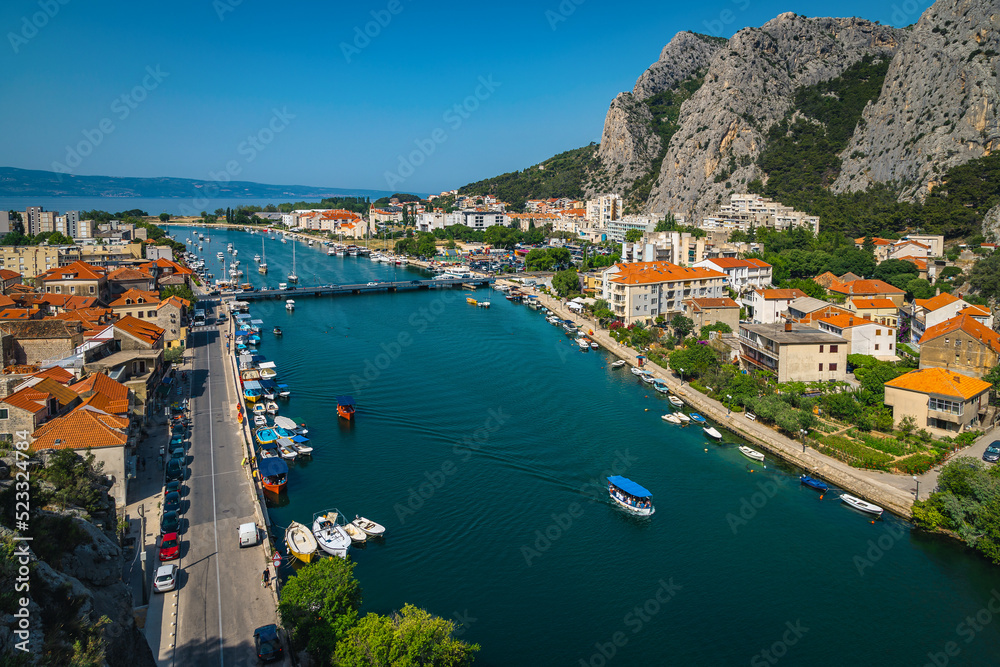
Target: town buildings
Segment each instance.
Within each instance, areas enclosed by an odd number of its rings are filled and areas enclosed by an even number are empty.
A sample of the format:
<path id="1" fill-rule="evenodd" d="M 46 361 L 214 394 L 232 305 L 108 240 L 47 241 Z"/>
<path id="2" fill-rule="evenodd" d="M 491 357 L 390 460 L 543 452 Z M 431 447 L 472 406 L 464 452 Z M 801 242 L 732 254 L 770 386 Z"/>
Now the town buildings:
<path id="1" fill-rule="evenodd" d="M 885 383 L 885 405 L 892 407 L 894 424 L 898 427 L 907 417 L 912 418 L 917 429 L 925 429 L 935 436 L 953 436 L 967 429 L 982 426 L 987 412 L 989 393 L 992 388 L 990 383 L 942 368 L 928 368 L 911 371 Z"/>
<path id="2" fill-rule="evenodd" d="M 735 230 L 746 232 L 758 227 L 772 229 L 780 231 L 798 227 L 806 228 L 815 234 L 819 234 L 819 217 L 799 212 L 778 202 L 753 194 L 733 194 L 730 199 L 730 203 L 722 205 L 714 216 L 705 217 L 699 225 L 700 229 L 731 232 Z"/>
<path id="3" fill-rule="evenodd" d="M 607 300 L 613 313 L 627 325 L 638 321 L 651 322 L 661 315 L 667 319 L 684 311 L 684 301 L 697 298 L 721 298 L 728 295 L 725 289 L 725 274 L 710 269 L 682 267 L 666 262 L 640 262 L 642 263 L 616 264 L 602 272 L 602 298 Z"/>
<path id="4" fill-rule="evenodd" d="M 740 323 L 739 328 L 740 358 L 749 367 L 768 371 L 774 374 L 778 383 L 796 381 L 805 382 L 828 381 L 846 381 L 847 367 L 848 341 L 841 336 L 788 321 L 766 324 Z"/>

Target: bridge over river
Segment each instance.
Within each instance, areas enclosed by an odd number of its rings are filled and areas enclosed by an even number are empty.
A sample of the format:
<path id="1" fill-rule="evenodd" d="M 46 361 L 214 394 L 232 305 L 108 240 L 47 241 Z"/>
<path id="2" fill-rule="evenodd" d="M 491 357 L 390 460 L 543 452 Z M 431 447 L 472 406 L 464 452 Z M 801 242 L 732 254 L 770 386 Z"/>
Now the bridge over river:
<path id="1" fill-rule="evenodd" d="M 241 301 L 252 301 L 268 299 L 297 299 L 303 297 L 335 296 L 379 292 L 389 292 L 451 288 L 468 288 L 489 287 L 493 279 L 482 277 L 474 278 L 458 278 L 377 282 L 367 283 L 336 285 L 296 286 L 284 289 L 267 289 L 241 292 L 225 291 L 221 293 L 222 299 L 231 298 Z"/>

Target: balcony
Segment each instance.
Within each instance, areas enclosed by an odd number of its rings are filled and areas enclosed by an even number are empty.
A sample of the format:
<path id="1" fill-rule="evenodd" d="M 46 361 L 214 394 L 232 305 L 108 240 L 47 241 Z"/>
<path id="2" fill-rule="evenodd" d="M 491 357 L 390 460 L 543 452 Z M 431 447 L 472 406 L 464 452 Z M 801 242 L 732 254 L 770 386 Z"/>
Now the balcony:
<path id="1" fill-rule="evenodd" d="M 743 361 L 758 368 L 776 373 L 778 370 L 778 366 L 777 362 L 767 357 L 761 358 L 752 355 L 744 354 L 739 355 Z"/>
<path id="2" fill-rule="evenodd" d="M 762 353 L 777 360 L 779 357 L 779 353 L 778 349 L 772 346 L 762 345 L 748 338 L 740 336 L 740 343 L 749 349 Z"/>
<path id="3" fill-rule="evenodd" d="M 957 415 L 951 412 L 945 411 L 928 409 L 927 414 L 928 418 L 932 418 L 953 423 L 963 423 L 962 415 Z"/>

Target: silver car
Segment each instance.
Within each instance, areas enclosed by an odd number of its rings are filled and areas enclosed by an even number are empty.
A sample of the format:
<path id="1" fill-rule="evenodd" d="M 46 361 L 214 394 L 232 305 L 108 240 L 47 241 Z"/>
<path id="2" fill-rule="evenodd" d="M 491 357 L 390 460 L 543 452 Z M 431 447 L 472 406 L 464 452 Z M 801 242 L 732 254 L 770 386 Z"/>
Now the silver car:
<path id="1" fill-rule="evenodd" d="M 172 562 L 161 566 L 156 571 L 153 583 L 153 590 L 157 593 L 164 593 L 175 589 L 177 582 L 178 566 Z"/>

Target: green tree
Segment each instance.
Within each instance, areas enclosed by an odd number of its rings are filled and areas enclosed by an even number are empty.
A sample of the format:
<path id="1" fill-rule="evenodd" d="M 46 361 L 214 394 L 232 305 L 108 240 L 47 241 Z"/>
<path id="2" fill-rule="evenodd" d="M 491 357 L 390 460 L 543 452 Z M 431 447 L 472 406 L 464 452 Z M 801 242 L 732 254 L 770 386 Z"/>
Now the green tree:
<path id="1" fill-rule="evenodd" d="M 934 289 L 928 281 L 924 279 L 915 279 L 910 281 L 907 284 L 906 290 L 915 299 L 927 299 L 933 297 L 935 293 Z"/>
<path id="2" fill-rule="evenodd" d="M 193 305 L 197 300 L 191 288 L 186 285 L 173 285 L 165 288 L 160 291 L 160 299 L 164 300 L 172 296 L 177 296 L 188 301 Z"/>
<path id="3" fill-rule="evenodd" d="M 700 377 L 711 368 L 718 366 L 720 357 L 707 345 L 696 344 L 690 347 L 679 348 L 670 353 L 669 359 L 671 368 L 679 371 L 683 368 L 685 380 Z"/>
<path id="4" fill-rule="evenodd" d="M 552 281 L 553 287 L 560 296 L 564 296 L 581 291 L 580 288 L 579 278 L 576 269 L 573 268 L 560 271 L 553 276 Z"/>
<path id="5" fill-rule="evenodd" d="M 165 212 L 159 214 L 159 219 L 160 219 L 162 223 L 164 223 L 168 222 L 170 218 L 170 214 Z"/>
<path id="6" fill-rule="evenodd" d="M 353 574 L 355 563 L 339 558 L 325 558 L 299 570 L 282 588 L 278 611 L 294 646 L 306 649 L 325 664 L 335 652 L 338 642 L 347 636 L 357 619 L 357 611 L 361 603 L 361 589 Z"/>
<path id="7" fill-rule="evenodd" d="M 370 667 L 375 664 L 381 667 L 464 667 L 472 664 L 475 654 L 481 648 L 476 644 L 468 644 L 454 637 L 455 626 L 453 622 L 432 615 L 426 611 L 408 604 L 399 612 L 387 617 L 371 613 L 362 618 L 337 645 L 335 663 L 342 667 Z"/>
<path id="8" fill-rule="evenodd" d="M 699 333 L 699 340 L 708 340 L 710 332 L 732 333 L 732 329 L 731 326 L 723 322 L 717 322 L 713 324 L 702 326 Z"/>
<path id="9" fill-rule="evenodd" d="M 875 245 L 873 237 L 869 234 L 865 236 L 862 247 L 863 250 L 874 257 L 875 251 Z"/>
<path id="10" fill-rule="evenodd" d="M 676 314 L 672 319 L 670 323 L 677 336 L 678 340 L 683 340 L 694 328 L 694 322 L 689 318 L 680 314 Z"/>
<path id="11" fill-rule="evenodd" d="M 814 298 L 823 299 L 827 296 L 827 290 L 813 280 L 805 278 L 796 278 L 781 281 L 778 288 L 787 289 L 799 289 L 807 295 Z"/>
<path id="12" fill-rule="evenodd" d="M 643 231 L 636 229 L 630 229 L 626 231 L 625 237 L 625 241 L 631 243 L 635 243 L 641 240 L 643 236 Z"/>

